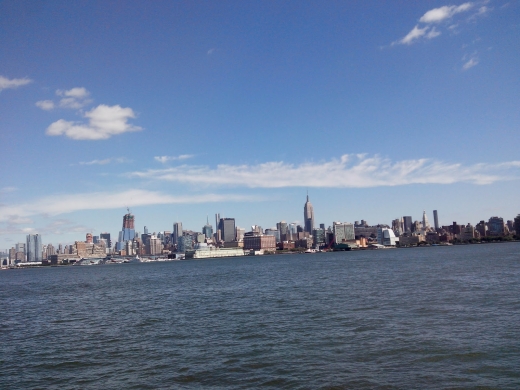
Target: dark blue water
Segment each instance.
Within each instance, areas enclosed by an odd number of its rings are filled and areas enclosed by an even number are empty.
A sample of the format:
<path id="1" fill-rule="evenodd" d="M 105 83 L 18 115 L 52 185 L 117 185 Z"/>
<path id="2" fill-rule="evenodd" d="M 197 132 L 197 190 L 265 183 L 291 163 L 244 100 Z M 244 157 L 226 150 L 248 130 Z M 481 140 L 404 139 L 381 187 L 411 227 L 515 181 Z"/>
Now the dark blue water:
<path id="1" fill-rule="evenodd" d="M 272 256 L 175 262 L 14 270 L 0 272 L 0 389 L 167 389 L 208 387 L 213 388 L 389 389 L 414 388 L 520 388 L 520 243 L 298 255 Z"/>

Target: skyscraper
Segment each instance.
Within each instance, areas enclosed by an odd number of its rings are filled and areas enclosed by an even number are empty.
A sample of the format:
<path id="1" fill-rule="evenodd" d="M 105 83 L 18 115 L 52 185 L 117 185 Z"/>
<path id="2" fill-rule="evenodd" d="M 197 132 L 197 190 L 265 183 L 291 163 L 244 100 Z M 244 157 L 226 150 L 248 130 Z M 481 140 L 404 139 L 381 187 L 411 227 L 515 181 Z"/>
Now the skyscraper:
<path id="1" fill-rule="evenodd" d="M 202 233 L 204 234 L 206 238 L 212 238 L 213 232 L 213 227 L 209 224 L 209 220 L 207 216 L 207 221 L 206 225 L 204 225 L 202 229 Z"/>
<path id="2" fill-rule="evenodd" d="M 105 232 L 100 234 L 100 239 L 105 239 L 107 244 L 107 248 L 112 248 L 112 244 L 110 234 Z M 60 254 L 61 252 L 61 248 L 60 249 Z M 59 245 L 61 246 L 61 244 Z"/>
<path id="3" fill-rule="evenodd" d="M 403 216 L 403 229 L 405 233 L 408 232 L 412 232 L 412 217 L 410 216 Z"/>
<path id="4" fill-rule="evenodd" d="M 304 227 L 305 227 L 304 231 L 310 233 L 311 235 L 314 228 L 314 216 L 313 207 L 309 200 L 309 196 L 307 194 L 307 200 L 304 206 Z"/>
<path id="5" fill-rule="evenodd" d="M 175 222 L 173 225 L 173 241 L 174 243 L 178 243 L 179 237 L 183 236 L 182 235 L 182 223 L 180 222 Z"/>
<path id="6" fill-rule="evenodd" d="M 233 218 L 221 218 L 219 223 L 220 227 L 222 240 L 226 242 L 230 242 L 235 241 L 235 219 Z"/>
<path id="7" fill-rule="evenodd" d="M 439 229 L 438 214 L 437 210 L 433 210 L 434 222 L 434 227 L 436 231 Z"/>
<path id="8" fill-rule="evenodd" d="M 28 235 L 26 240 L 27 244 L 26 246 L 27 254 L 27 262 L 40 262 L 43 260 L 42 251 L 42 240 L 41 235 L 37 234 L 32 235 Z"/>
<path id="9" fill-rule="evenodd" d="M 425 210 L 423 210 L 423 219 L 422 221 L 423 229 L 427 230 L 426 229 L 430 228 L 430 226 Z"/>
<path id="10" fill-rule="evenodd" d="M 133 214 L 131 214 L 129 209 L 127 209 L 128 213 L 123 216 L 123 222 L 122 229 L 119 233 L 118 241 L 116 244 L 116 251 L 119 251 L 125 249 L 125 242 L 133 240 L 135 237 L 135 232 L 134 227 L 135 219 Z"/>

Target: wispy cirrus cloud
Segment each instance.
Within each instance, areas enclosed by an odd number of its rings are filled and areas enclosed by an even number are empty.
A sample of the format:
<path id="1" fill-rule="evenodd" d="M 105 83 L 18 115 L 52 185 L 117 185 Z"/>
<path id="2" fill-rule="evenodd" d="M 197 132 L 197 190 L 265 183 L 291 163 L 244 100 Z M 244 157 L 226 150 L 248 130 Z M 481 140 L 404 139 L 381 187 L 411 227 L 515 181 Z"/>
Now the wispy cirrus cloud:
<path id="1" fill-rule="evenodd" d="M 392 42 L 391 46 L 398 45 L 410 45 L 424 39 L 431 39 L 439 36 L 443 33 L 438 28 L 444 28 L 451 32 L 461 24 L 452 22 L 456 15 L 466 13 L 478 7 L 478 4 L 482 5 L 477 10 L 468 20 L 487 14 L 492 9 L 482 4 L 486 2 L 479 2 L 467 2 L 460 5 L 447 5 L 432 9 L 424 13 L 419 19 L 418 23 L 413 27 L 411 31 L 402 38 Z"/>
<path id="2" fill-rule="evenodd" d="M 93 231 L 93 229 L 66 219 L 57 219 L 38 227 L 30 226 L 18 226 L 18 224 L 33 224 L 34 222 L 28 218 L 17 217 L 20 222 L 16 224 L 12 224 L 10 219 L 5 227 L 0 227 L 0 235 L 27 234 L 36 233 L 44 235 L 52 234 L 57 235 L 63 235 L 73 233 L 83 233 Z"/>
<path id="3" fill-rule="evenodd" d="M 465 166 L 458 163 L 450 163 L 428 159 L 394 161 L 384 157 L 361 155 L 344 155 L 340 158 L 318 163 L 309 162 L 296 165 L 283 162 L 270 162 L 254 165 L 218 165 L 215 169 L 207 166 L 184 165 L 162 169 L 154 169 L 127 173 L 128 177 L 162 181 L 167 181 L 209 186 L 226 186 L 260 188 L 306 187 L 339 188 L 361 188 L 418 184 L 448 184 L 463 182 L 483 185 L 502 180 L 518 179 L 520 175 L 520 161 L 514 161 L 498 164 L 490 164 L 482 163 Z"/>
<path id="4" fill-rule="evenodd" d="M 174 156 L 155 156 L 154 159 L 155 160 L 161 163 L 166 163 L 170 161 L 177 161 L 189 159 L 195 157 L 195 155 L 191 154 L 182 154 L 184 155 Z"/>
<path id="5" fill-rule="evenodd" d="M 88 123 L 74 122 L 61 119 L 51 124 L 46 130 L 46 134 L 50 136 L 60 136 L 62 135 L 75 140 L 105 140 L 115 135 L 122 134 L 126 132 L 133 132 L 142 130 L 142 128 L 128 123 L 128 120 L 137 117 L 131 108 L 124 108 L 118 105 L 110 106 L 101 104 L 82 115 L 90 121 Z"/>
<path id="6" fill-rule="evenodd" d="M 23 218 L 43 214 L 53 216 L 84 210 L 100 210 L 153 205 L 180 204 L 193 204 L 223 202 L 244 202 L 265 200 L 261 197 L 233 194 L 213 194 L 209 193 L 198 195 L 184 195 L 174 196 L 156 191 L 136 189 L 118 192 L 100 192 L 73 194 L 58 195 L 45 197 L 24 203 L 7 205 L 0 205 L 0 222 L 8 222 L 10 218 Z"/>
<path id="7" fill-rule="evenodd" d="M 0 76 L 0 92 L 4 89 L 14 89 L 28 84 L 34 81 L 28 78 L 18 78 L 10 79 L 3 76 Z"/>
<path id="8" fill-rule="evenodd" d="M 469 69 L 475 66 L 479 63 L 478 57 L 475 56 L 475 57 L 470 58 L 467 62 L 466 61 L 462 67 L 462 68 L 464 71 Z"/>
<path id="9" fill-rule="evenodd" d="M 112 158 L 101 159 L 97 159 L 85 162 L 79 162 L 80 165 L 105 165 L 113 162 L 118 163 L 126 163 L 132 161 L 124 157 L 120 157 L 116 158 L 110 157 Z"/>

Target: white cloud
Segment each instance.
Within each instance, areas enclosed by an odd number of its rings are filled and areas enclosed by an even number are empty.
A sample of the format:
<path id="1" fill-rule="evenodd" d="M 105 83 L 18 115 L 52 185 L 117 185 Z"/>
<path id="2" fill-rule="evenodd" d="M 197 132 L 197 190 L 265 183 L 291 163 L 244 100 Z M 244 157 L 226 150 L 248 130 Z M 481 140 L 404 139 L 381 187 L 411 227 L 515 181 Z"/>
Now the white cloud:
<path id="1" fill-rule="evenodd" d="M 207 55 L 210 55 L 214 53 L 216 49 L 214 48 L 212 48 L 207 51 Z"/>
<path id="2" fill-rule="evenodd" d="M 462 68 L 463 70 L 467 70 L 475 66 L 479 63 L 478 58 L 474 57 L 473 57 L 465 63 Z"/>
<path id="3" fill-rule="evenodd" d="M 75 87 L 69 90 L 57 90 L 56 93 L 59 96 L 69 97 L 78 98 L 83 98 L 88 97 L 90 93 L 83 87 Z"/>
<path id="4" fill-rule="evenodd" d="M 0 221 L 9 221 L 10 216 L 16 216 L 16 218 L 22 218 L 42 214 L 53 216 L 84 210 L 117 209 L 115 208 L 144 206 L 162 204 L 190 204 L 224 202 L 236 202 L 259 201 L 264 199 L 259 197 L 233 194 L 208 194 L 196 195 L 174 196 L 153 191 L 135 189 L 121 192 L 100 192 L 62 195 L 58 195 L 46 197 L 26 203 L 15 205 L 0 205 Z"/>
<path id="5" fill-rule="evenodd" d="M 440 33 L 434 26 L 426 35 L 427 40 L 428 39 L 431 39 L 436 37 L 440 35 L 441 35 L 441 31 Z"/>
<path id="6" fill-rule="evenodd" d="M 423 38 L 430 39 L 440 36 L 442 32 L 431 26 L 433 24 L 439 24 L 442 22 L 449 21 L 457 14 L 468 11 L 474 7 L 476 3 L 467 2 L 458 6 L 454 5 L 449 5 L 429 10 L 419 19 L 419 23 L 403 38 L 392 43 L 392 45 L 401 44 L 409 45 Z M 485 6 L 484 6 L 479 8 L 477 15 L 488 13 L 489 9 Z M 459 25 L 457 24 L 450 23 L 450 26 L 443 26 L 452 31 Z"/>
<path id="7" fill-rule="evenodd" d="M 69 90 L 57 90 L 56 93 L 57 95 L 62 97 L 58 105 L 63 108 L 80 109 L 93 101 L 88 98 L 90 94 L 84 87 L 76 87 Z"/>
<path id="8" fill-rule="evenodd" d="M 170 168 L 128 173 L 129 177 L 185 183 L 197 185 L 246 187 L 255 188 L 310 187 L 333 188 L 360 188 L 417 184 L 449 184 L 459 182 L 467 182 L 475 184 L 490 184 L 497 181 L 519 178 L 520 160 L 501 164 L 477 164 L 466 166 L 456 163 L 449 163 L 427 159 L 407 160 L 394 162 L 388 159 L 377 156 L 369 157 L 365 155 L 343 155 L 341 158 L 319 163 L 305 163 L 298 165 L 281 162 L 270 162 L 254 165 L 219 165 L 213 169 L 207 166 L 182 165 Z"/>
<path id="9" fill-rule="evenodd" d="M 50 111 L 50 110 L 54 109 L 55 105 L 53 101 L 49 100 L 44 100 L 36 102 L 36 106 L 44 110 Z"/>
<path id="10" fill-rule="evenodd" d="M 454 16 L 455 14 L 467 11 L 473 7 L 473 3 L 468 2 L 457 6 L 453 5 L 449 6 L 444 6 L 427 11 L 420 19 L 419 21 L 425 23 L 438 23 L 450 18 Z"/>
<path id="11" fill-rule="evenodd" d="M 32 80 L 27 78 L 13 79 L 9 79 L 5 77 L 1 76 L 0 77 L 0 91 L 4 89 L 14 89 L 28 84 L 32 82 Z"/>
<path id="12" fill-rule="evenodd" d="M 52 136 L 64 135 L 69 138 L 77 140 L 102 140 L 110 138 L 111 136 L 121 134 L 127 132 L 139 131 L 143 128 L 128 124 L 127 121 L 131 118 L 135 118 L 135 114 L 131 108 L 123 108 L 118 105 L 112 106 L 100 105 L 85 113 L 84 117 L 90 119 L 88 124 L 72 122 L 61 119 L 51 124 L 46 130 L 46 134 Z"/>
<path id="13" fill-rule="evenodd" d="M 108 158 L 100 160 L 96 159 L 91 161 L 85 162 L 79 162 L 80 165 L 105 165 L 111 163 L 111 162 L 122 163 L 130 162 L 130 160 L 126 158 L 122 157 L 118 157 L 120 158 Z"/>
<path id="14" fill-rule="evenodd" d="M 405 37 L 399 40 L 392 43 L 392 45 L 397 44 L 405 44 L 409 45 L 424 35 L 425 35 L 429 27 L 420 28 L 417 24 Z"/>
<path id="15" fill-rule="evenodd" d="M 167 163 L 169 161 L 173 161 L 184 160 L 189 159 L 194 157 L 196 155 L 188 154 L 182 154 L 184 155 L 174 156 L 155 156 L 154 159 L 159 162 L 163 163 Z"/>

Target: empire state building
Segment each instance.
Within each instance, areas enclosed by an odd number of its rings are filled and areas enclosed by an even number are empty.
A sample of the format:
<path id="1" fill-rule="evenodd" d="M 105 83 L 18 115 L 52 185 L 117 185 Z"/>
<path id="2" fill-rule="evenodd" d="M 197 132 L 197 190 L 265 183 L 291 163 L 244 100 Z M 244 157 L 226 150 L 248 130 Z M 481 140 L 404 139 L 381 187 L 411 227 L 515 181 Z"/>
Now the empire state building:
<path id="1" fill-rule="evenodd" d="M 304 214 L 305 232 L 312 234 L 312 232 L 314 228 L 314 216 L 313 207 L 309 200 L 309 196 L 307 194 L 307 200 L 304 206 Z"/>

